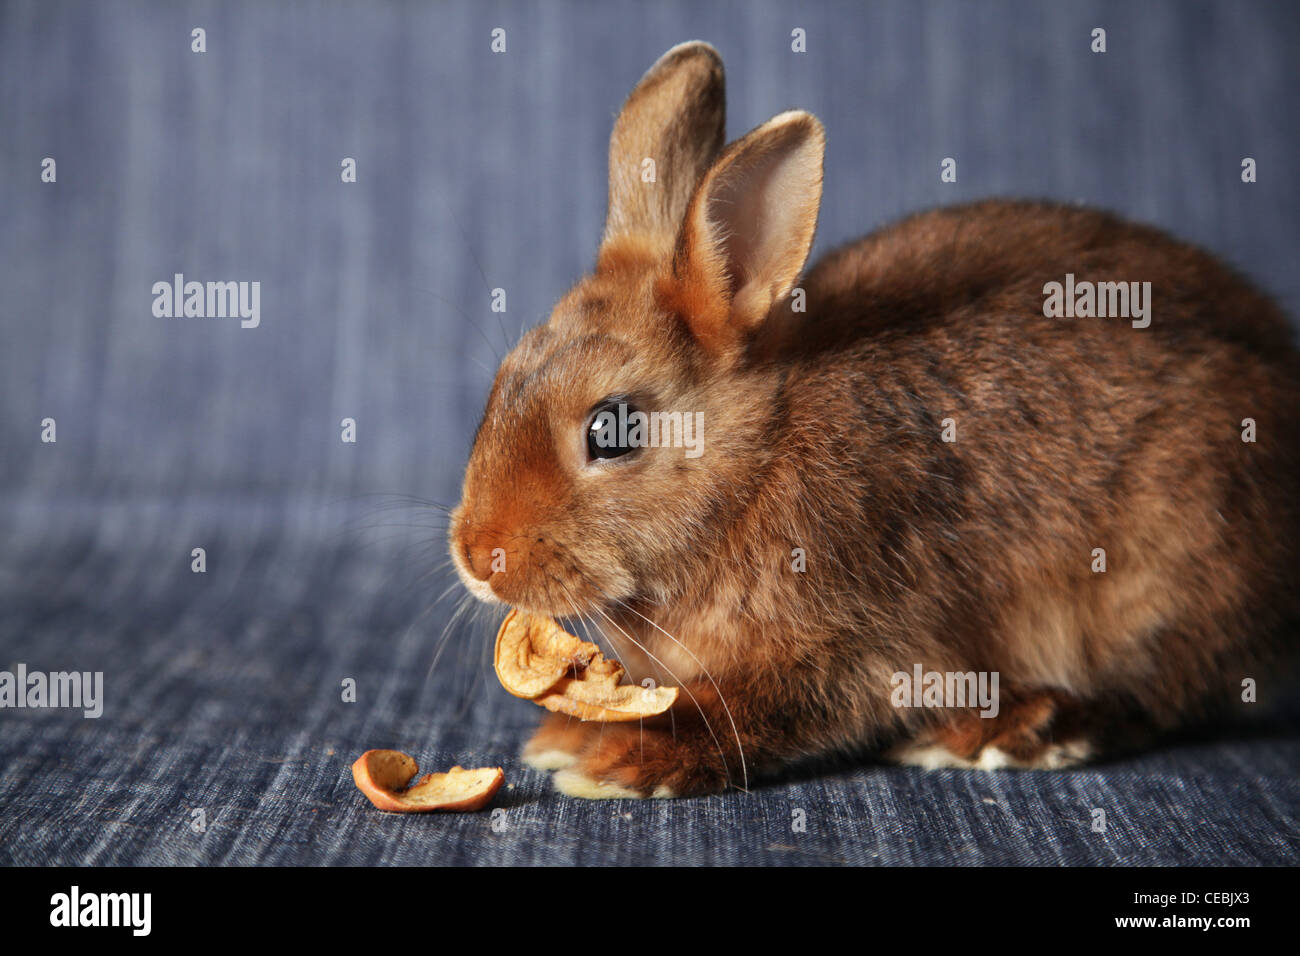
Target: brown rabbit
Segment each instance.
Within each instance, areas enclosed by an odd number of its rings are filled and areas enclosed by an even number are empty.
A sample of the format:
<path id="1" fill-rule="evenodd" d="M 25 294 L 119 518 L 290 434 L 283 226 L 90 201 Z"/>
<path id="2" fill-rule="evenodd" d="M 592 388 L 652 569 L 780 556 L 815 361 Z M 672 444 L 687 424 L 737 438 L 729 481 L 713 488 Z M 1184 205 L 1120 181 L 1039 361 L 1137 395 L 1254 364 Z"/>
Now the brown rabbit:
<path id="1" fill-rule="evenodd" d="M 815 755 L 873 750 L 925 766 L 1052 768 L 1069 765 L 1235 704 L 1297 620 L 1297 360 L 1285 315 L 1215 258 L 1159 232 L 1100 212 L 1044 203 L 991 201 L 919 214 L 829 254 L 799 281 L 814 235 L 821 195 L 824 133 L 815 117 L 787 111 L 725 148 L 723 65 L 710 45 L 690 42 L 668 51 L 633 90 L 612 130 L 608 218 L 596 265 L 500 365 L 475 442 L 451 530 L 451 554 L 467 587 L 480 598 L 596 625 L 632 675 L 682 687 L 672 711 L 643 723 L 602 725 L 549 716 L 523 754 L 566 793 L 587 798 L 710 794 Z M 1046 317 L 1049 283 L 1150 282 L 1146 318 Z M 917 670 L 998 678 L 995 709 L 948 697 L 932 707 L 898 687 Z M 639 413 L 677 413 L 701 424 L 699 455 L 662 441 L 677 423 L 666 418 L 657 444 L 606 426 Z"/>

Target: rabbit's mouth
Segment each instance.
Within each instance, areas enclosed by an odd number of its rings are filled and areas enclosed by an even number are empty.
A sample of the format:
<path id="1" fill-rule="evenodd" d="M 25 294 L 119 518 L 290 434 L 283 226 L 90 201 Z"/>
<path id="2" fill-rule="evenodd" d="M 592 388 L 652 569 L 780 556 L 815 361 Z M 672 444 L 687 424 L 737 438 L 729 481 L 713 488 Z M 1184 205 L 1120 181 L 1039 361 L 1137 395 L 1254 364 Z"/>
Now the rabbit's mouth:
<path id="1" fill-rule="evenodd" d="M 631 577 L 615 562 L 602 562 L 598 569 L 581 566 L 561 545 L 544 535 L 514 535 L 504 539 L 487 536 L 481 531 L 454 519 L 449 552 L 460 580 L 476 599 L 492 605 L 507 605 L 556 618 L 580 615 L 599 618 L 633 593 Z"/>
<path id="2" fill-rule="evenodd" d="M 505 604 L 495 593 L 489 581 L 477 579 L 462 566 L 460 561 L 456 560 L 456 568 L 462 583 L 473 596 L 480 601 L 489 604 Z M 453 555 L 457 554 L 453 550 Z"/>

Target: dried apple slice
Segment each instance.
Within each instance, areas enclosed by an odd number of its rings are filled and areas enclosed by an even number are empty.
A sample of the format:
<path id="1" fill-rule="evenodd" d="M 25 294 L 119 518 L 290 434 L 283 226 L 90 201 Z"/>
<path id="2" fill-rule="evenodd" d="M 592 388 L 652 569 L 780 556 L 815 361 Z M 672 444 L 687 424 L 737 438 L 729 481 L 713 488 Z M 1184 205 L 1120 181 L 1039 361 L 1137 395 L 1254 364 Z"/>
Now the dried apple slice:
<path id="1" fill-rule="evenodd" d="M 418 763 L 408 755 L 399 751 L 377 749 L 364 752 L 352 765 L 353 778 L 356 785 L 374 806 L 382 810 L 401 813 L 439 811 L 474 811 L 483 808 L 495 794 L 505 779 L 501 768 L 465 769 L 457 766 L 444 773 L 429 773 L 410 786 L 406 786 L 419 771 Z"/>
<path id="2" fill-rule="evenodd" d="M 549 618 L 512 610 L 507 616 L 499 631 L 494 652 L 494 665 L 500 682 L 513 695 L 527 699 L 535 699 L 546 693 L 575 668 L 587 666 L 600 655 L 598 648 L 566 632 Z"/>
<path id="3" fill-rule="evenodd" d="M 548 693 L 535 702 L 549 710 L 577 717 L 585 721 L 615 722 L 636 720 L 666 712 L 678 697 L 678 687 L 643 687 L 635 685 L 621 685 L 610 688 L 576 679 L 565 678 Z"/>
<path id="4" fill-rule="evenodd" d="M 567 633 L 552 620 L 515 609 L 510 612 L 499 631 L 495 651 L 496 672 L 501 683 L 512 694 L 535 702 L 551 711 L 568 714 L 586 720 L 610 722 L 635 720 L 664 713 L 676 699 L 679 689 L 671 687 L 646 687 L 619 684 L 625 671 L 619 662 L 605 658 L 596 646 Z"/>

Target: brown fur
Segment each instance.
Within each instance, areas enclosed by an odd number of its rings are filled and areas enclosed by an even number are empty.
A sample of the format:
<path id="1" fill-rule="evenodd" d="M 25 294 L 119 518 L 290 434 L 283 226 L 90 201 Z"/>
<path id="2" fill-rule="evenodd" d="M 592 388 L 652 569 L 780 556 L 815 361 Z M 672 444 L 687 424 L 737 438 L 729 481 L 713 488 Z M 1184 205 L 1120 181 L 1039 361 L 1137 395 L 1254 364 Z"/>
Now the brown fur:
<path id="1" fill-rule="evenodd" d="M 637 726 L 547 725 L 537 746 L 559 742 L 583 777 L 645 795 L 710 793 L 812 755 L 930 740 L 963 759 L 996 745 L 1029 763 L 1062 734 L 1102 745 L 1120 721 L 1164 729 L 1240 699 L 1241 680 L 1288 640 L 1297 615 L 1297 361 L 1286 317 L 1267 299 L 1207 253 L 1106 213 L 1045 203 L 990 201 L 919 214 L 827 255 L 802 280 L 807 312 L 792 312 L 790 296 L 812 241 L 821 187 L 822 128 L 808 114 L 783 114 L 721 152 L 721 65 L 711 48 L 693 43 L 669 52 L 628 99 L 611 148 L 612 177 L 643 155 L 655 155 L 672 195 L 632 201 L 626 191 L 656 187 L 619 180 L 597 266 L 501 364 L 467 470 L 462 503 L 453 515 L 452 554 L 467 584 L 483 598 L 598 624 L 632 673 L 684 687 L 672 713 Z M 586 418 L 597 401 L 626 393 L 642 408 L 704 412 L 704 455 L 694 460 L 666 447 L 591 465 L 585 459 Z M 890 676 L 918 664 L 935 671 L 999 671 L 1004 710 L 992 722 L 951 710 L 894 708 Z M 1082 281 L 1151 281 L 1154 319 L 1145 330 L 1119 318 L 1044 318 L 1042 286 L 1070 272 Z M 1092 573 L 1092 548 L 1105 548 L 1108 571 Z M 1242 419 L 1256 419 L 1258 442 L 1241 441 Z M 489 572 L 494 547 L 506 550 L 507 571 Z M 791 549 L 806 549 L 807 573 L 792 571 Z M 665 242 L 664 215 L 679 215 L 675 240 Z M 940 440 L 944 418 L 956 420 L 957 442 Z"/>

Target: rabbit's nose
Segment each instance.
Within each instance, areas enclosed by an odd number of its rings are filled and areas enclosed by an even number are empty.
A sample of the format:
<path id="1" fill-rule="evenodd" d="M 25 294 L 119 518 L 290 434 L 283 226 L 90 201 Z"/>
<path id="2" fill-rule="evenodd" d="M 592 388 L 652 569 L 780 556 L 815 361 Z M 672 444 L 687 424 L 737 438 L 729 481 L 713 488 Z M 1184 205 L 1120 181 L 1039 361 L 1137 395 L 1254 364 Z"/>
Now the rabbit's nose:
<path id="1" fill-rule="evenodd" d="M 488 542 L 480 539 L 472 543 L 466 542 L 464 546 L 464 554 L 466 562 L 474 577 L 485 582 L 492 575 L 493 551 Z"/>

